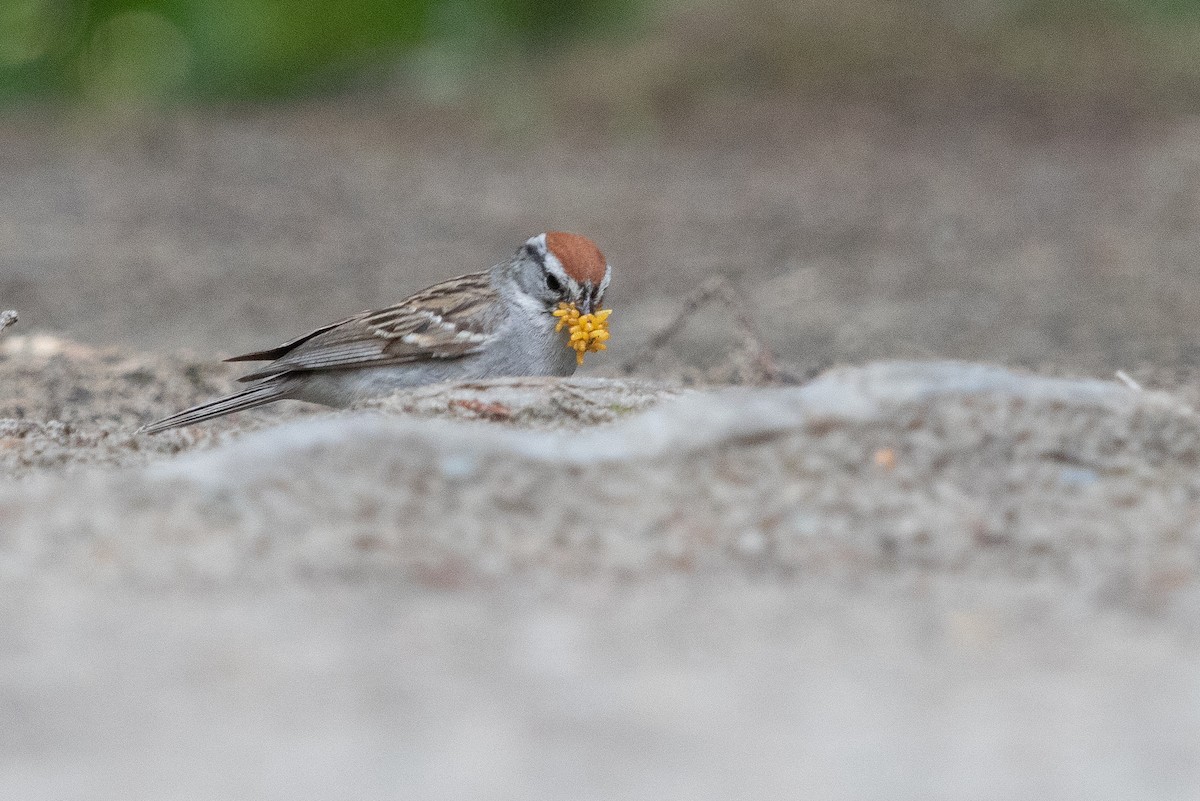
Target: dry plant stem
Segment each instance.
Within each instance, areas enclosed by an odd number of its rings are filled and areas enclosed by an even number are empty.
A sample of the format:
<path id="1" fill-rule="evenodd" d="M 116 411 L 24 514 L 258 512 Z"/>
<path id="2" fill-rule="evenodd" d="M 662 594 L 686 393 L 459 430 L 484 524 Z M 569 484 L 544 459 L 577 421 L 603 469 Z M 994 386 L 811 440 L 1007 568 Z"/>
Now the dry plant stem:
<path id="1" fill-rule="evenodd" d="M 1143 387 L 1131 377 L 1123 370 L 1117 370 L 1115 376 L 1118 380 L 1130 389 L 1136 391 L 1142 391 Z"/>
<path id="2" fill-rule="evenodd" d="M 725 275 L 711 277 L 685 299 L 679 312 L 653 335 L 641 350 L 621 364 L 624 374 L 631 374 L 639 364 L 645 363 L 677 337 L 688 321 L 698 310 L 709 304 L 725 307 L 732 316 L 741 341 L 741 350 L 753 372 L 753 383 L 769 383 L 789 382 L 790 376 L 779 368 L 776 358 L 755 325 L 744 296 Z"/>
<path id="3" fill-rule="evenodd" d="M 0 332 L 15 324 L 18 320 L 17 312 L 12 310 L 0 311 Z"/>

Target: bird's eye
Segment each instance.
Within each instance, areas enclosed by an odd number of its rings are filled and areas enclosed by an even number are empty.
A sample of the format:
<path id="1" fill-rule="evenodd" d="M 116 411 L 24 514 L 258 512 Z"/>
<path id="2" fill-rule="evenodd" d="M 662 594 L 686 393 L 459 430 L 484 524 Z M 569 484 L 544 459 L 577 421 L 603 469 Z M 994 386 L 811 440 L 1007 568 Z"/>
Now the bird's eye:
<path id="1" fill-rule="evenodd" d="M 561 293 L 562 289 L 562 284 L 554 275 L 547 273 L 545 277 L 547 289 L 554 293 Z"/>

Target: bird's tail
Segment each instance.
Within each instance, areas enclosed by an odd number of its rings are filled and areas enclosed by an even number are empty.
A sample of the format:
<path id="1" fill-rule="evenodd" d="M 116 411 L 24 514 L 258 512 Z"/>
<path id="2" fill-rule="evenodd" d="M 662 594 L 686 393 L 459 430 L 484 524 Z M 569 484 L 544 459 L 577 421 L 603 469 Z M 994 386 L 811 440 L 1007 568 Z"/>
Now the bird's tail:
<path id="1" fill-rule="evenodd" d="M 228 414 L 260 406 L 287 397 L 287 387 L 284 381 L 277 380 L 264 382 L 240 392 L 189 408 L 140 428 L 137 433 L 152 434 L 213 419 Z"/>

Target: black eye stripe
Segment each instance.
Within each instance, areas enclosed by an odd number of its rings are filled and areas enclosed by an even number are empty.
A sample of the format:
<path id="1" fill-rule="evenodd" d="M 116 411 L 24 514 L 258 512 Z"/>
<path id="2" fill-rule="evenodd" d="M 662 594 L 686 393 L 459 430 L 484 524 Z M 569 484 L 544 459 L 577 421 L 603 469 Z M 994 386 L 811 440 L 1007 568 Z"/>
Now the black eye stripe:
<path id="1" fill-rule="evenodd" d="M 533 244 L 526 244 L 524 247 L 525 254 L 535 262 L 544 268 L 545 265 L 543 253 Z"/>

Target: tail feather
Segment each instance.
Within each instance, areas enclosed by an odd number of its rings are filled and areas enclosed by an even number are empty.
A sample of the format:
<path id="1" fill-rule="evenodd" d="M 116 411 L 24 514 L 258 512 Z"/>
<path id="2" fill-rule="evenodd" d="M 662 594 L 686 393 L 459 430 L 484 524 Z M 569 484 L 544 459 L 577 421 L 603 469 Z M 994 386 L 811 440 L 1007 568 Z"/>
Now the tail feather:
<path id="1" fill-rule="evenodd" d="M 281 381 L 268 381 L 240 392 L 189 408 L 140 428 L 137 433 L 152 434 L 213 419 L 228 414 L 264 405 L 287 397 L 286 385 Z"/>

